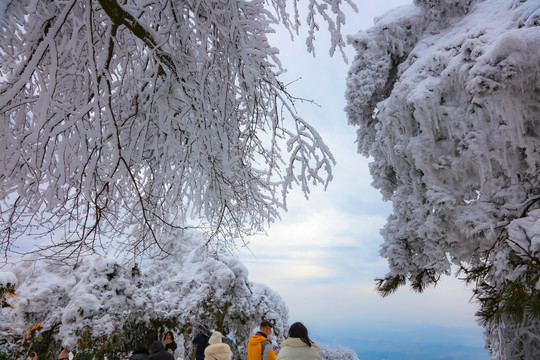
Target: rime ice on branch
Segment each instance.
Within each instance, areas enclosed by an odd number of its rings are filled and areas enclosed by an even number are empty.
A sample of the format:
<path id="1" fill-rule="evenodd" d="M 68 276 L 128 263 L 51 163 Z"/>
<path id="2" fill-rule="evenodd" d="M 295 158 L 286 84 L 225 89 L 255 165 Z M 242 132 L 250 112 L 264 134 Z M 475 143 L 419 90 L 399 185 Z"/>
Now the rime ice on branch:
<path id="1" fill-rule="evenodd" d="M 329 183 L 334 159 L 316 130 L 295 113 L 294 100 L 278 77 L 283 70 L 278 58 L 279 50 L 270 46 L 266 38 L 275 26 L 285 26 L 294 34 L 300 25 L 297 1 L 272 0 L 267 8 L 264 1 L 164 1 L 118 0 L 71 1 L 12 1 L 8 3 L 0 29 L 0 61 L 2 81 L 0 85 L 0 148 L 0 248 L 6 255 L 19 237 L 51 237 L 54 251 L 76 252 L 98 250 L 111 237 L 131 238 L 126 247 L 138 254 L 159 242 L 173 227 L 185 227 L 189 217 L 201 220 L 200 227 L 222 240 L 260 231 L 279 216 L 278 210 L 286 208 L 286 196 L 291 186 L 300 186 L 307 196 L 311 185 Z M 308 50 L 313 51 L 312 41 L 322 19 L 331 34 L 330 52 L 345 46 L 340 33 L 344 18 L 340 3 L 332 0 L 311 0 L 307 12 Z"/>
<path id="2" fill-rule="evenodd" d="M 487 339 L 494 358 L 531 358 L 540 352 L 540 341 L 536 336 L 540 331 L 540 223 L 538 211 L 540 203 L 540 23 L 540 2 L 509 0 L 465 1 L 416 1 L 414 5 L 397 9 L 376 20 L 373 28 L 350 37 L 349 41 L 358 52 L 347 79 L 347 111 L 350 124 L 358 127 L 359 152 L 373 158 L 370 168 L 374 184 L 393 205 L 393 212 L 383 230 L 384 242 L 380 254 L 389 260 L 390 272 L 377 285 L 385 296 L 407 282 L 417 291 L 437 282 L 441 275 L 450 274 L 452 264 L 457 265 L 475 286 L 475 294 L 481 305 L 479 316 L 489 333 Z"/>

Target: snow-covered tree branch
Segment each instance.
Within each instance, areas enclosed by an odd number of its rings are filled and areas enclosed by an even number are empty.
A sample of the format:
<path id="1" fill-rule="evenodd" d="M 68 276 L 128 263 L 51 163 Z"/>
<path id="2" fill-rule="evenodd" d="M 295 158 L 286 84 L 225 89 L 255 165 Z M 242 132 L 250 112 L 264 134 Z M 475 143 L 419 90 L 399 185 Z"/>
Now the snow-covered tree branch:
<path id="1" fill-rule="evenodd" d="M 540 352 L 540 301 L 540 242 L 540 171 L 540 51 L 540 3 L 536 1 L 476 1 L 416 0 L 414 5 L 397 9 L 377 20 L 373 28 L 349 38 L 358 52 L 347 81 L 348 116 L 351 124 L 358 126 L 359 152 L 374 159 L 370 166 L 375 186 L 380 189 L 385 199 L 392 201 L 394 210 L 382 232 L 385 239 L 380 255 L 388 259 L 391 272 L 377 282 L 379 290 L 386 295 L 408 282 L 418 292 L 452 271 L 452 265 L 461 268 L 469 282 L 475 285 L 475 294 L 481 305 L 479 316 L 486 326 L 488 343 L 494 359 L 531 358 Z"/>
<path id="2" fill-rule="evenodd" d="M 266 6 L 265 1 L 166 1 L 116 0 L 82 1 L 10 1 L 2 20 L 0 62 L 2 82 L 0 86 L 1 143 L 0 172 L 0 249 L 7 255 L 19 237 L 49 237 L 55 253 L 68 254 L 107 247 L 107 240 L 129 234 L 131 241 L 125 246 L 137 253 L 155 245 L 173 228 L 188 226 L 187 219 L 196 218 L 195 225 L 222 239 L 229 239 L 261 230 L 279 216 L 278 210 L 286 207 L 286 195 L 291 186 L 299 185 L 307 195 L 310 185 L 326 185 L 332 178 L 333 157 L 317 132 L 295 113 L 294 100 L 278 77 L 283 70 L 278 59 L 278 49 L 271 47 L 266 38 L 275 26 L 286 26 L 294 34 L 300 25 L 297 1 L 273 0 Z M 310 4 L 308 26 L 312 34 L 319 28 L 318 17 L 327 23 L 332 36 L 331 51 L 343 47 L 340 31 L 344 16 L 337 1 L 313 0 Z M 308 40 L 308 50 L 314 48 L 312 35 Z M 292 5 L 294 10 L 292 19 L 287 11 Z"/>

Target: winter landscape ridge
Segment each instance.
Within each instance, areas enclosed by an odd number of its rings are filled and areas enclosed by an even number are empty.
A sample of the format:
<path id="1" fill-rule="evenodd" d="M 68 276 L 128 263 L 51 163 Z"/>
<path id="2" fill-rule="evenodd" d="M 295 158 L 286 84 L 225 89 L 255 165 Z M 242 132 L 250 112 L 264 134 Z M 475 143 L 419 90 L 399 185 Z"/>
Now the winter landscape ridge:
<path id="1" fill-rule="evenodd" d="M 158 319 L 160 331 L 173 326 L 184 340 L 187 325 L 206 318 L 211 328 L 227 329 L 241 344 L 263 316 L 276 322 L 276 342 L 283 340 L 288 323 L 302 319 L 321 343 L 351 346 L 361 359 L 534 359 L 539 355 L 540 273 L 539 110 L 540 94 L 540 0 L 418 0 L 378 17 L 372 27 L 355 21 L 354 11 L 347 11 L 350 47 L 344 48 L 335 26 L 345 17 L 327 1 L 317 9 L 329 23 L 329 34 L 317 37 L 343 51 L 349 63 L 338 65 L 320 54 L 307 62 L 280 41 L 273 43 L 290 75 L 277 72 L 277 52 L 265 40 L 273 20 L 262 10 L 262 2 L 204 2 L 194 13 L 189 3 L 166 2 L 163 11 L 175 10 L 170 17 L 141 1 L 102 0 L 95 2 L 1 2 L 9 16 L 3 17 L 1 63 L 0 109 L 3 115 L 1 188 L 2 252 L 18 254 L 0 276 L 5 305 L 0 310 L 0 349 L 24 358 L 30 343 L 43 349 L 55 349 L 61 344 L 87 351 L 120 351 L 122 338 L 143 336 L 150 321 Z M 44 259 L 37 254 L 25 254 L 25 233 L 42 229 L 74 231 L 49 237 L 76 256 Z M 211 237 L 185 229 L 178 232 L 156 224 L 182 222 L 192 207 L 208 221 Z M 265 230 L 269 237 L 249 238 L 251 256 L 232 256 L 246 244 L 233 234 Z M 178 13 L 187 18 L 185 38 L 171 36 Z M 93 248 L 103 237 L 84 236 L 110 227 L 113 242 Z M 315 99 L 322 107 L 306 110 L 302 100 L 289 98 L 287 91 L 304 99 Z M 263 145 L 270 123 L 279 133 L 268 148 Z M 317 26 L 307 18 L 308 50 Z M 129 251 L 138 259 L 133 267 L 120 260 Z M 156 250 L 139 254 L 155 245 L 174 256 L 166 259 Z M 278 5 L 273 11 L 285 25 L 289 19 Z M 448 276 L 469 286 L 444 286 Z M 271 159 L 263 169 L 243 165 L 261 163 L 262 158 Z M 41 26 L 26 28 L 28 16 Z M 231 71 L 238 80 L 221 82 Z M 293 121 L 276 111 L 267 110 L 281 107 Z M 23 240 L 13 247 L 11 233 Z M 200 181 L 207 178 L 224 180 L 216 183 Z M 286 149 L 300 155 L 289 158 Z"/>

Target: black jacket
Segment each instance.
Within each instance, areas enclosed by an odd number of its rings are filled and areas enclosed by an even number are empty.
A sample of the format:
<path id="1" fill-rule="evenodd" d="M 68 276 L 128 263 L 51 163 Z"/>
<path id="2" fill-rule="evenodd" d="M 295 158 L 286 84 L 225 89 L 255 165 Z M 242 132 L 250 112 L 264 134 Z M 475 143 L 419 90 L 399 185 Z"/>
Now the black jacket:
<path id="1" fill-rule="evenodd" d="M 157 340 L 155 340 L 152 344 L 151 349 L 151 353 L 149 359 L 150 360 L 175 360 L 173 355 L 167 351 L 165 349 L 161 341 Z"/>
<path id="2" fill-rule="evenodd" d="M 167 350 L 171 349 L 174 354 L 174 352 L 177 348 L 177 344 L 173 341 L 170 343 L 165 345 L 165 350 L 169 351 Z"/>
<path id="3" fill-rule="evenodd" d="M 130 358 L 130 360 L 148 360 L 149 355 L 149 351 L 148 350 L 144 345 L 140 344 L 134 349 L 133 353 Z"/>
<path id="4" fill-rule="evenodd" d="M 129 359 L 132 360 L 148 360 L 149 356 L 148 354 L 142 353 L 133 353 Z"/>
<path id="5" fill-rule="evenodd" d="M 192 341 L 193 345 L 197 345 L 196 354 L 196 359 L 198 360 L 202 360 L 205 358 L 204 351 L 208 345 L 208 343 L 209 337 L 203 333 L 201 333 L 197 334 Z"/>

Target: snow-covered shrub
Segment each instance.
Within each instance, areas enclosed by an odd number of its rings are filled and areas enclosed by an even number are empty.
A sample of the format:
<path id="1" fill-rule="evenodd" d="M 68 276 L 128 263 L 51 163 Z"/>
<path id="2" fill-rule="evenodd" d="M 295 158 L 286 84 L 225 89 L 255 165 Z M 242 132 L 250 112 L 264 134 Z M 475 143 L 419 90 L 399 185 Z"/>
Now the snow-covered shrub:
<path id="1" fill-rule="evenodd" d="M 8 307 L 12 307 L 8 301 L 9 297 L 14 297 L 16 294 L 15 290 L 17 283 L 16 278 L 13 273 L 9 272 L 0 272 L 0 297 L 1 301 L 0 304 L 0 308 Z"/>
<path id="2" fill-rule="evenodd" d="M 12 299 L 16 296 L 17 278 L 13 273 L 9 272 L 0 272 L 0 311 L 8 313 L 9 309 L 14 309 L 13 305 L 11 305 Z M 13 351 L 13 345 L 7 341 L 7 337 L 8 333 L 3 330 L 0 325 L 0 360 L 9 359 L 9 356 L 7 354 Z"/>
<path id="3" fill-rule="evenodd" d="M 188 341 L 187 330 L 197 325 L 204 325 L 209 329 L 216 329 L 234 339 L 234 345 L 244 348 L 251 331 L 263 319 L 275 322 L 277 332 L 282 334 L 288 319 L 288 310 L 280 296 L 264 285 L 249 282 L 247 270 L 234 255 L 225 250 L 210 249 L 205 245 L 208 239 L 197 231 L 179 232 L 165 244 L 170 256 L 150 256 L 137 265 L 132 263 L 124 264 L 114 257 L 82 257 L 73 265 L 27 256 L 10 268 L 16 281 L 18 294 L 12 301 L 13 308 L 2 309 L 0 313 L 0 332 L 12 346 L 0 345 L 18 356 L 31 348 L 48 357 L 60 351 L 60 345 L 65 346 L 81 355 L 118 357 L 127 355 L 137 342 L 149 343 L 155 336 L 161 337 L 168 330 L 172 330 L 180 343 Z M 38 322 L 42 327 L 25 340 L 24 336 Z M 179 346 L 177 355 L 184 356 L 185 347 Z"/>
<path id="4" fill-rule="evenodd" d="M 331 346 L 325 345 L 327 346 L 320 346 L 320 350 L 319 353 L 323 360 L 359 360 L 357 355 L 355 351 L 347 347 L 339 346 Z"/>
<path id="5" fill-rule="evenodd" d="M 60 343 L 70 349 L 76 349 L 83 353 L 87 350 L 95 353 L 112 351 L 107 345 L 120 341 L 119 337 L 124 335 L 124 327 L 130 320 L 142 317 L 146 309 L 137 300 L 145 295 L 137 286 L 137 279 L 131 276 L 131 270 L 123 266 L 115 258 L 83 258 L 74 265 L 53 262 L 27 256 L 12 267 L 12 272 L 16 276 L 18 284 L 17 290 L 18 296 L 14 299 L 12 311 L 1 311 L 0 316 L 0 328 L 4 335 L 18 345 L 20 351 L 32 348 L 47 357 L 59 351 Z M 39 322 L 41 329 L 33 333 L 30 338 L 24 338 L 31 328 Z M 85 339 L 92 339 L 87 346 L 83 345 Z"/>

